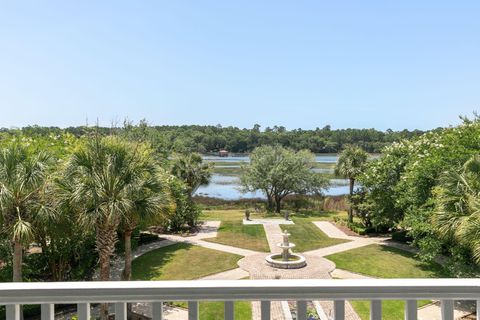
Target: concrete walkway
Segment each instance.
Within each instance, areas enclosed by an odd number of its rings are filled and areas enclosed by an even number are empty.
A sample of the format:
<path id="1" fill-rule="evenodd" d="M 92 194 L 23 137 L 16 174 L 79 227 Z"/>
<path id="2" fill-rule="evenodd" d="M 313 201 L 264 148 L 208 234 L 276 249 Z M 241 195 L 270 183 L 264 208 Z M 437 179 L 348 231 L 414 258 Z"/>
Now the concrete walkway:
<path id="1" fill-rule="evenodd" d="M 247 278 L 249 277 L 249 273 L 246 271 L 240 268 L 235 268 L 237 269 L 234 269 L 219 273 L 208 276 L 201 278 L 201 280 L 238 280 L 242 279 Z"/>
<path id="2" fill-rule="evenodd" d="M 282 231 L 279 225 L 277 224 L 265 224 L 263 225 L 271 253 L 281 253 L 282 250 L 277 246 L 277 244 L 282 242 L 283 240 L 282 235 Z"/>

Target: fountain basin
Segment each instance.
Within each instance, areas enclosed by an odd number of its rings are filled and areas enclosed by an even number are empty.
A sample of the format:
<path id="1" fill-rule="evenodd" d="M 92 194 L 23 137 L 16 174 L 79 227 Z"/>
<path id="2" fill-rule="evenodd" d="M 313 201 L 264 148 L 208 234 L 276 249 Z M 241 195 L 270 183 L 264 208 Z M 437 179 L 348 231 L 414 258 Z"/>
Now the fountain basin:
<path id="1" fill-rule="evenodd" d="M 269 255 L 265 258 L 267 263 L 272 267 L 280 269 L 296 269 L 301 268 L 306 266 L 306 261 L 305 257 L 302 256 L 297 254 L 291 253 L 288 255 L 288 259 L 287 261 L 283 260 L 283 258 L 282 254 L 273 254 Z"/>

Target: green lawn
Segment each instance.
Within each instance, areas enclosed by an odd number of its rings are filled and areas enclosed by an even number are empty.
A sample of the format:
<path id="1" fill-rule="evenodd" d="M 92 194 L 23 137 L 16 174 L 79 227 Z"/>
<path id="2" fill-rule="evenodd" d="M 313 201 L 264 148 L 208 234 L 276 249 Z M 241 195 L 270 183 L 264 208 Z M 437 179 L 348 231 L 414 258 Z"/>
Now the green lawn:
<path id="1" fill-rule="evenodd" d="M 200 320 L 224 320 L 224 303 L 215 301 L 216 302 L 202 302 L 199 304 Z M 251 320 L 251 301 L 236 301 L 234 307 L 234 311 L 235 319 L 242 320 Z M 173 305 L 184 308 L 187 308 L 187 302 L 180 302 Z"/>
<path id="2" fill-rule="evenodd" d="M 202 220 L 220 220 L 221 224 L 218 231 L 217 237 L 204 240 L 208 241 L 223 244 L 256 251 L 268 252 L 269 248 L 264 229 L 262 225 L 243 225 L 244 214 L 244 210 L 204 210 L 200 218 Z M 262 218 L 264 214 L 252 213 L 251 218 Z"/>
<path id="3" fill-rule="evenodd" d="M 242 220 L 236 221 L 222 221 L 218 231 L 217 237 L 205 239 L 204 240 L 208 241 L 232 246 L 257 251 L 268 252 L 269 248 L 264 229 L 262 225 L 243 225 Z"/>
<path id="4" fill-rule="evenodd" d="M 209 241 L 252 250 L 259 251 L 268 252 L 269 248 L 264 231 L 263 226 L 259 225 L 243 225 L 242 221 L 244 217 L 244 210 L 203 210 L 200 220 L 218 220 L 222 221 L 216 238 L 205 239 Z M 302 252 L 339 244 L 349 240 L 334 239 L 330 238 L 311 222 L 313 221 L 332 220 L 334 216 L 345 216 L 346 212 L 303 212 L 292 214 L 291 218 L 296 223 L 293 225 L 281 225 L 282 230 L 287 230 L 291 234 L 290 239 L 297 246 L 293 251 Z M 278 214 L 256 213 L 251 213 L 251 219 L 262 218 L 266 217 L 271 218 L 284 218 Z"/>
<path id="5" fill-rule="evenodd" d="M 237 263 L 241 256 L 201 247 L 183 243 L 179 243 L 173 245 L 151 251 L 139 257 L 132 262 L 132 279 L 137 280 L 188 280 L 197 279 L 209 275 L 232 269 L 237 268 Z"/>
<path id="6" fill-rule="evenodd" d="M 391 320 L 404 319 L 404 308 L 405 302 L 400 300 L 386 300 L 382 302 L 382 320 Z M 362 320 L 368 320 L 370 317 L 370 301 L 350 301 L 353 307 Z M 427 300 L 422 300 L 417 302 L 418 308 L 431 302 Z"/>
<path id="7" fill-rule="evenodd" d="M 134 260 L 132 264 L 132 278 L 135 280 L 188 280 L 197 279 L 209 275 L 235 268 L 237 267 L 237 262 L 241 256 L 183 243 L 180 243 L 151 251 Z M 201 320 L 218 320 L 223 319 L 223 302 L 202 302 L 199 307 Z M 251 302 L 235 302 L 235 318 L 241 320 L 247 320 L 251 319 Z M 186 303 L 176 301 L 175 305 L 182 307 L 186 307 Z"/>
<path id="8" fill-rule="evenodd" d="M 415 258 L 414 254 L 399 249 L 375 244 L 331 255 L 326 257 L 336 263 L 337 268 L 380 278 L 429 278 L 446 277 L 448 275 L 440 265 L 436 263 L 424 263 Z M 384 320 L 404 319 L 404 301 L 391 300 L 393 301 L 382 301 L 382 311 Z M 363 320 L 369 319 L 370 302 L 366 301 L 350 301 L 353 307 Z M 417 302 L 420 307 L 431 302 L 428 300 L 422 300 Z"/>
<path id="9" fill-rule="evenodd" d="M 308 218 L 295 217 L 291 219 L 296 223 L 293 225 L 281 225 L 282 230 L 286 230 L 292 235 L 288 238 L 292 242 L 297 246 L 293 249 L 296 252 L 303 252 L 326 247 L 346 242 L 348 242 L 348 240 L 330 238 L 311 222 L 313 220 L 317 220 L 310 217 Z"/>
<path id="10" fill-rule="evenodd" d="M 418 260 L 413 253 L 407 252 L 396 248 L 374 244 L 371 245 L 327 256 L 326 258 L 331 260 L 336 263 L 337 268 L 346 270 L 374 277 L 383 278 L 430 278 L 449 277 L 443 267 L 436 263 L 425 263 Z"/>

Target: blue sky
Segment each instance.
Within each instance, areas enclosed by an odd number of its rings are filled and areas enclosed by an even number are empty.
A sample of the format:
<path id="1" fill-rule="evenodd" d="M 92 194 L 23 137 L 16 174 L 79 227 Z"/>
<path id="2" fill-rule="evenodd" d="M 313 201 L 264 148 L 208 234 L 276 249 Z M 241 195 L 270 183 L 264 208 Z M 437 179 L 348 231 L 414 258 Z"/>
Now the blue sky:
<path id="1" fill-rule="evenodd" d="M 159 1 L 0 1 L 0 126 L 7 127 L 33 124 L 67 126 L 99 121 L 103 125 L 121 121 L 126 117 L 134 121 L 145 118 L 152 124 L 216 124 L 252 127 L 256 122 L 264 126 L 283 125 L 289 128 L 316 128 L 329 124 L 335 128 L 358 127 L 425 129 L 459 123 L 458 114 L 470 114 L 480 106 L 480 1 L 474 1 L 253 1 L 207 1 L 197 0 Z"/>

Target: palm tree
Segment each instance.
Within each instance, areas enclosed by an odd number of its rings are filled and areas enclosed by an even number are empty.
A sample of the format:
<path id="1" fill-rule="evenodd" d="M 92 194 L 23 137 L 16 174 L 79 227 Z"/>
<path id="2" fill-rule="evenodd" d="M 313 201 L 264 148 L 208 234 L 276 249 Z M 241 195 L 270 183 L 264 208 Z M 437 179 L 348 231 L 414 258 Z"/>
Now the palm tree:
<path id="1" fill-rule="evenodd" d="M 22 268 L 24 247 L 28 245 L 33 238 L 35 217 L 38 212 L 38 197 L 41 190 L 45 184 L 47 176 L 48 155 L 43 152 L 36 152 L 27 146 L 23 145 L 18 142 L 13 142 L 0 151 L 0 221 L 6 233 L 10 236 L 13 244 L 13 282 L 22 282 Z"/>
<path id="2" fill-rule="evenodd" d="M 199 154 L 194 153 L 188 154 L 177 156 L 174 160 L 172 169 L 172 173 L 183 181 L 186 185 L 188 189 L 188 193 L 190 198 L 192 197 L 195 192 L 200 186 L 204 184 L 208 184 L 211 176 L 211 167 L 209 163 L 204 163 L 202 158 Z"/>
<path id="3" fill-rule="evenodd" d="M 122 274 L 122 280 L 127 281 L 131 280 L 132 268 L 132 260 L 131 241 L 132 233 L 138 225 L 142 223 L 155 222 L 156 218 L 162 217 L 168 214 L 171 209 L 171 202 L 165 173 L 160 170 L 155 164 L 151 163 L 145 162 L 145 169 L 143 178 L 139 180 L 139 184 L 132 189 L 130 194 L 133 205 L 130 211 L 125 212 L 120 227 L 124 237 L 124 252 L 125 256 L 124 263 L 124 270 Z"/>
<path id="4" fill-rule="evenodd" d="M 76 208 L 80 222 L 84 227 L 93 229 L 96 235 L 96 248 L 99 254 L 100 280 L 107 282 L 110 278 L 110 259 L 114 252 L 117 240 L 117 231 L 121 222 L 129 214 L 138 207 L 137 197 L 140 186 L 145 183 L 144 177 L 148 175 L 151 168 L 145 164 L 141 148 L 137 145 L 123 141 L 117 137 L 106 137 L 91 140 L 74 152 L 67 164 L 65 174 L 70 186 L 67 201 L 73 203 Z M 102 319 L 106 319 L 108 315 L 108 309 L 106 305 L 102 305 L 101 315 Z"/>
<path id="5" fill-rule="evenodd" d="M 436 209 L 433 218 L 433 223 L 441 236 L 446 238 L 451 237 L 460 244 L 470 249 L 477 264 L 480 264 L 480 157 L 476 156 L 467 161 L 460 172 L 447 172 L 441 177 L 439 186 L 435 191 Z"/>
<path id="6" fill-rule="evenodd" d="M 335 174 L 347 178 L 349 181 L 349 191 L 350 199 L 352 198 L 354 190 L 354 186 L 356 178 L 361 174 L 366 163 L 368 159 L 368 154 L 362 149 L 358 147 L 354 146 L 348 146 L 340 153 L 338 161 L 335 168 Z M 351 203 L 348 214 L 348 219 L 350 223 L 353 222 L 353 209 Z"/>

